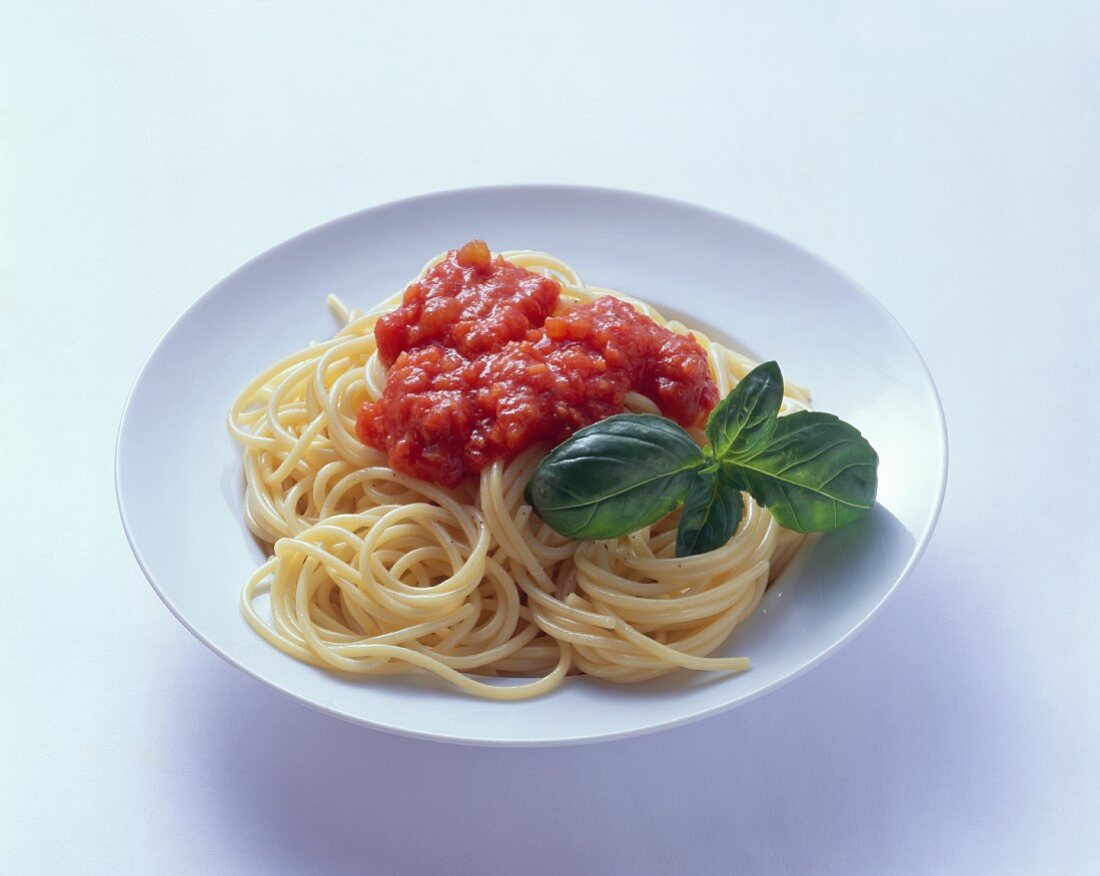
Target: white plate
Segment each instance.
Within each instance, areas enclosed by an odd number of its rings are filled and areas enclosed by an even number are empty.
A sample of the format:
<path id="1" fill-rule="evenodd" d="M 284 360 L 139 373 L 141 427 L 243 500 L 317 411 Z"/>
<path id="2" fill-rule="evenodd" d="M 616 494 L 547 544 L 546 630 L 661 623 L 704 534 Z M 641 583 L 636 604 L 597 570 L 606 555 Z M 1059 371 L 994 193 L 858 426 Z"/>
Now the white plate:
<path id="1" fill-rule="evenodd" d="M 227 277 L 199 299 L 161 339 L 138 376 L 122 418 L 116 454 L 116 490 L 124 527 L 138 562 L 164 603 L 194 634 L 229 662 L 303 703 L 356 722 L 409 735 L 479 744 L 545 745 L 613 738 L 668 727 L 740 704 L 790 680 L 836 650 L 870 619 L 918 560 L 938 516 L 946 479 L 946 436 L 942 411 L 931 379 L 916 349 L 886 310 L 846 276 L 795 245 L 733 218 L 691 205 L 645 195 L 591 188 L 518 186 L 452 191 L 383 205 L 323 225 L 267 251 Z M 620 686 L 577 677 L 544 698 L 521 702 L 486 702 L 465 695 L 428 676 L 348 680 L 299 663 L 261 641 L 238 612 L 239 589 L 264 556 L 243 524 L 241 455 L 224 428 L 227 409 L 238 392 L 263 366 L 336 329 L 323 299 L 334 292 L 353 305 L 370 306 L 403 286 L 429 257 L 478 236 L 495 249 L 539 248 L 567 260 L 588 282 L 625 291 L 762 357 L 778 359 L 787 377 L 812 388 L 815 406 L 855 423 L 881 455 L 878 505 L 864 521 L 812 543 L 768 592 L 754 617 L 736 630 L 721 653 L 750 655 L 752 671 L 738 675 L 681 672 L 651 683 Z"/>

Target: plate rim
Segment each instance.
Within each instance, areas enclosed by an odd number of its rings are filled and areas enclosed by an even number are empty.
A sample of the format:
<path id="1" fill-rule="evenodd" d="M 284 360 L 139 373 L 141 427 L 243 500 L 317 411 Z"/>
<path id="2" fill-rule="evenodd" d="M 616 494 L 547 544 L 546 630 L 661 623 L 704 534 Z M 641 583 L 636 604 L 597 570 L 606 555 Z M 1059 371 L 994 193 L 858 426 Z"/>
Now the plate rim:
<path id="1" fill-rule="evenodd" d="M 264 249 L 221 277 L 198 296 L 167 326 L 143 361 L 127 393 L 116 433 L 114 456 L 114 482 L 116 503 L 126 540 L 141 571 L 160 600 L 185 629 L 228 664 L 290 699 L 342 720 L 400 736 L 445 743 L 486 747 L 527 748 L 588 744 L 645 735 L 687 724 L 743 705 L 788 684 L 833 655 L 862 632 L 911 573 L 926 551 L 944 504 L 949 466 L 949 437 L 941 397 L 925 359 L 907 331 L 879 299 L 837 265 L 796 242 L 746 220 L 697 203 L 641 191 L 611 187 L 568 184 L 514 183 L 430 191 L 377 204 L 327 220 Z M 336 709 L 291 690 L 231 657 L 185 619 L 154 577 L 131 532 L 122 493 L 122 442 L 131 413 L 133 397 L 163 346 L 207 296 L 256 263 L 345 222 L 357 220 L 369 213 L 444 197 L 476 196 L 491 193 L 508 194 L 567 193 L 583 196 L 627 198 L 703 213 L 727 223 L 731 222 L 794 250 L 838 276 L 882 317 L 891 323 L 914 357 L 924 385 L 929 394 L 936 421 L 936 454 L 939 460 L 934 498 L 908 560 L 889 587 L 854 627 L 828 647 L 768 686 L 733 699 L 652 724 L 610 732 L 520 739 L 442 733 L 406 728 Z"/>

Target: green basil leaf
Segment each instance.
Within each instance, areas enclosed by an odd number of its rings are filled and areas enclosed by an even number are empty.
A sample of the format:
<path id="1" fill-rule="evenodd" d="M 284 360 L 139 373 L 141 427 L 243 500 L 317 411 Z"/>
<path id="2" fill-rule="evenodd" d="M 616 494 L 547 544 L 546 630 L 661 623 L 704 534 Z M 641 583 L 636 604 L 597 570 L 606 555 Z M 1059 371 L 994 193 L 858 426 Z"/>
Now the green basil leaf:
<path id="1" fill-rule="evenodd" d="M 691 483 L 682 510 L 677 533 L 676 557 L 684 557 L 703 553 L 723 547 L 737 530 L 744 512 L 744 504 L 737 473 L 728 468 L 701 472 Z"/>
<path id="2" fill-rule="evenodd" d="M 860 518 L 873 506 L 877 489 L 877 454 L 858 430 L 833 415 L 815 411 L 801 411 L 777 419 L 770 443 L 754 455 L 731 464 L 738 471 L 751 495 L 769 510 L 780 525 L 799 532 L 833 531 Z"/>
<path id="3" fill-rule="evenodd" d="M 771 438 L 783 398 L 784 385 L 781 370 L 776 362 L 770 361 L 753 368 L 713 410 L 706 425 L 706 433 L 716 456 L 720 459 L 753 454 L 766 446 Z"/>
<path id="4" fill-rule="evenodd" d="M 650 414 L 621 414 L 600 421 L 578 431 L 544 458 L 526 487 L 525 498 L 540 517 L 561 535 L 576 540 L 616 538 L 650 525 L 677 507 L 683 500 L 705 456 L 687 432 L 671 420 Z"/>

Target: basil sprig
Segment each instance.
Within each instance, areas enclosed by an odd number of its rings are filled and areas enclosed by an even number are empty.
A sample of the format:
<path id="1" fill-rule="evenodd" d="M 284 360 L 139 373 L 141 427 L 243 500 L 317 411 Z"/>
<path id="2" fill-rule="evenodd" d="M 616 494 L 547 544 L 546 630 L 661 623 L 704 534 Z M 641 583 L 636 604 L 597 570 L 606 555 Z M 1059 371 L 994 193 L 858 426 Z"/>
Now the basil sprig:
<path id="1" fill-rule="evenodd" d="M 683 428 L 665 418 L 648 414 L 618 414 L 580 430 L 545 457 L 527 485 L 525 496 L 538 515 L 560 534 L 575 540 L 616 538 L 650 525 L 683 504 L 675 546 L 677 557 L 700 554 L 723 546 L 737 530 L 744 513 L 743 491 L 748 493 L 785 527 L 798 532 L 833 531 L 862 517 L 873 506 L 877 489 L 878 455 L 858 430 L 833 415 L 816 411 L 802 411 L 779 418 L 784 383 L 778 364 L 769 361 L 753 369 L 713 410 L 705 428 L 710 444 L 700 448 Z"/>

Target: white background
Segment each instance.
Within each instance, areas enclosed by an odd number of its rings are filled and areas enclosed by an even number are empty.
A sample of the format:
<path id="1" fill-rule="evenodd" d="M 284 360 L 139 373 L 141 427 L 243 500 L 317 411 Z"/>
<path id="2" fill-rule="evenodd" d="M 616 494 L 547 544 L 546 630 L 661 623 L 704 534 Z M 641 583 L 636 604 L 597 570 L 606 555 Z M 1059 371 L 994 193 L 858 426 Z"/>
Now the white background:
<path id="1" fill-rule="evenodd" d="M 0 871 L 148 873 L 842 873 L 1093 872 L 1100 865 L 1099 652 L 1097 337 L 1100 326 L 1100 19 L 1087 3 L 417 4 L 405 3 L 7 3 L 0 24 L 0 340 Z M 112 457 L 116 427 L 131 382 L 162 331 L 206 287 L 261 250 L 321 221 L 398 197 L 453 187 L 510 182 L 580 183 L 636 189 L 698 202 L 761 224 L 818 252 L 862 282 L 900 319 L 922 351 L 941 390 L 951 439 L 951 474 L 941 522 L 923 562 L 869 629 L 828 662 L 775 693 L 718 717 L 654 736 L 577 748 L 499 751 L 412 741 L 338 722 L 287 700 L 226 665 L 190 636 L 158 601 L 131 558 L 114 507 Z"/>

